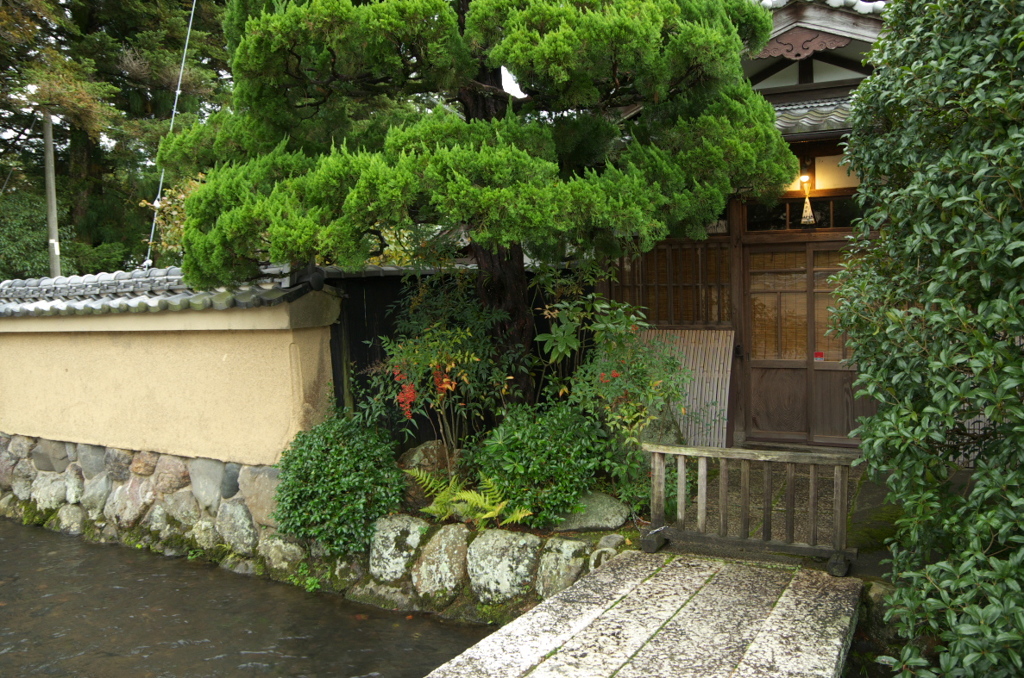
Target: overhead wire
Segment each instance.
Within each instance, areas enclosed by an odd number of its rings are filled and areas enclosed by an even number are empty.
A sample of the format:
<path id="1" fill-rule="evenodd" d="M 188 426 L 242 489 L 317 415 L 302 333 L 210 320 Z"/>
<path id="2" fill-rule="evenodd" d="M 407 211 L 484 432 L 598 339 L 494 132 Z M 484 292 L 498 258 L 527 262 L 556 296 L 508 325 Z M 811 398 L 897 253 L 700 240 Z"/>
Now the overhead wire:
<path id="1" fill-rule="evenodd" d="M 181 92 L 181 87 L 195 11 L 198 0 L 193 0 L 189 20 L 183 52 L 171 115 L 168 136 L 173 132 L 178 103 Z M 158 209 L 160 204 L 165 176 L 165 169 L 161 168 L 160 176 L 156 198 L 153 204 L 154 210 L 150 234 L 147 244 L 147 252 L 146 257 L 140 268 L 148 268 L 152 263 L 152 247 L 157 221 Z"/>

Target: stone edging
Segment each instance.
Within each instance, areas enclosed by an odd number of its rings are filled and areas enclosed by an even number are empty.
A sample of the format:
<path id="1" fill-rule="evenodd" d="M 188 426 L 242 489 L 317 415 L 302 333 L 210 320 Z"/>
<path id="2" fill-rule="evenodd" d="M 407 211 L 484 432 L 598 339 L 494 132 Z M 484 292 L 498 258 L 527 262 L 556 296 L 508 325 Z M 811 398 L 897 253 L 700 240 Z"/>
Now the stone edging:
<path id="1" fill-rule="evenodd" d="M 302 542 L 280 533 L 272 516 L 279 469 L 269 466 L 249 466 L 203 458 L 189 459 L 170 455 L 0 434 L 0 515 L 100 543 L 119 543 L 168 555 L 205 559 L 237 573 L 266 576 L 305 587 L 343 593 L 350 599 L 390 609 L 431 611 L 462 621 L 501 623 L 566 588 L 616 550 L 624 541 L 620 535 L 607 535 L 597 547 L 585 541 L 495 529 L 474 531 L 462 524 L 434 526 L 416 516 L 394 515 L 378 519 L 369 554 L 356 557 L 329 557 L 319 544 Z"/>

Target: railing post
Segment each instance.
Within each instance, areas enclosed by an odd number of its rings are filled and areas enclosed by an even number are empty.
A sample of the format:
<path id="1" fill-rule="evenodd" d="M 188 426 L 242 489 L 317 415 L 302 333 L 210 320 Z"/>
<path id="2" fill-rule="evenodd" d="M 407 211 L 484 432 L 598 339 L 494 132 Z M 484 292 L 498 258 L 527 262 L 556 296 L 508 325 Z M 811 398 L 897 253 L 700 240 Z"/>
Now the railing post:
<path id="1" fill-rule="evenodd" d="M 728 511 L 729 507 L 728 496 L 729 469 L 727 458 L 723 457 L 720 460 L 719 487 L 719 537 L 728 537 Z"/>
<path id="2" fill-rule="evenodd" d="M 786 506 L 785 527 L 785 539 L 786 543 L 793 543 L 795 538 L 795 465 L 794 463 L 786 463 L 786 487 L 785 502 Z"/>
<path id="3" fill-rule="evenodd" d="M 847 490 L 849 471 L 849 466 L 837 465 L 834 468 L 834 497 L 833 520 L 834 524 L 833 533 L 833 549 L 838 552 L 846 549 L 846 514 L 848 506 Z"/>
<path id="4" fill-rule="evenodd" d="M 686 491 L 686 455 L 676 455 L 677 463 L 677 526 L 682 529 L 685 523 L 685 510 L 687 498 Z"/>
<path id="5" fill-rule="evenodd" d="M 698 458 L 697 521 L 697 530 L 702 533 L 706 533 L 707 503 L 707 482 L 708 471 L 707 466 L 708 458 L 703 456 Z"/>
<path id="6" fill-rule="evenodd" d="M 770 541 L 772 536 L 772 498 L 773 493 L 772 482 L 772 462 L 765 461 L 763 464 L 763 514 L 762 537 L 762 541 Z"/>
<path id="7" fill-rule="evenodd" d="M 652 455 L 652 477 L 651 512 L 652 527 L 656 529 L 665 525 L 665 453 L 655 452 Z"/>
<path id="8" fill-rule="evenodd" d="M 740 536 L 743 540 L 749 538 L 750 493 L 750 461 L 745 459 L 741 461 L 741 473 L 740 506 L 741 510 L 740 517 Z"/>
<path id="9" fill-rule="evenodd" d="M 817 465 L 809 464 L 809 543 L 812 547 L 817 545 L 818 531 L 818 518 L 817 475 Z"/>

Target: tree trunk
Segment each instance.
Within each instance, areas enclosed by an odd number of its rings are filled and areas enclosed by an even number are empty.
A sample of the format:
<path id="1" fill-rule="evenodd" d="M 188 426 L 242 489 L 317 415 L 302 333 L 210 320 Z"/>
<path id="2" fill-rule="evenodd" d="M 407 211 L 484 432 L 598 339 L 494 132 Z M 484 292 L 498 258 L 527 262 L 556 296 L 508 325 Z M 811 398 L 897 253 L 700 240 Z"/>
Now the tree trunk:
<path id="1" fill-rule="evenodd" d="M 472 241 L 469 250 L 479 267 L 476 285 L 479 300 L 487 307 L 504 311 L 508 317 L 495 328 L 495 338 L 499 346 L 507 353 L 519 353 L 524 357 L 530 354 L 535 333 L 535 325 L 533 311 L 529 302 L 529 287 L 522 248 L 517 244 L 509 248 L 498 246 L 493 249 L 487 249 Z M 512 375 L 523 400 L 531 402 L 534 398 L 534 388 L 527 361 L 519 360 L 519 373 Z"/>

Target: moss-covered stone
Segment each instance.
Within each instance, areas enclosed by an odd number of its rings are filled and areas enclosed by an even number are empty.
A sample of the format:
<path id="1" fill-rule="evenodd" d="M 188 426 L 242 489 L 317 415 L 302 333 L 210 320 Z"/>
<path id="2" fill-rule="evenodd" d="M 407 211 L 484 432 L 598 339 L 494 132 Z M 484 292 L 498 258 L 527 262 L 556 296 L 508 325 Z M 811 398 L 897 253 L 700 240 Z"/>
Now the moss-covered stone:
<path id="1" fill-rule="evenodd" d="M 23 500 L 19 502 L 21 516 L 21 520 L 24 525 L 44 525 L 50 518 L 55 513 L 55 509 L 45 510 L 40 509 L 32 500 Z"/>

